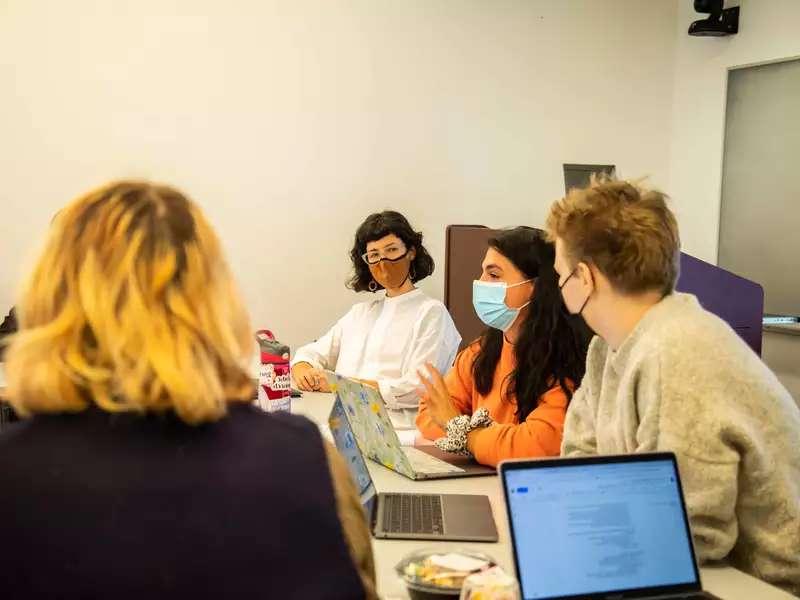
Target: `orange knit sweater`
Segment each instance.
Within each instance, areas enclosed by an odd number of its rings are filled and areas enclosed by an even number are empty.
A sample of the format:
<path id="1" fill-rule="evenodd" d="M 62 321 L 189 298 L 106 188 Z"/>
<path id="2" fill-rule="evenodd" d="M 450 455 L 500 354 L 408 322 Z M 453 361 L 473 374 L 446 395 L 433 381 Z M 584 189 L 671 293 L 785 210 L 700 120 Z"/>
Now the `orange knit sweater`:
<path id="1" fill-rule="evenodd" d="M 479 349 L 479 343 L 473 343 L 459 354 L 452 370 L 444 377 L 454 406 L 461 414 L 472 415 L 478 408 L 486 407 L 494 421 L 493 425 L 470 435 L 470 448 L 477 462 L 495 467 L 503 459 L 530 457 L 559 456 L 567 405 L 567 396 L 558 384 L 541 396 L 538 406 L 528 416 L 524 423 L 516 423 L 516 399 L 512 396 L 504 400 L 508 376 L 515 367 L 514 346 L 504 341 L 499 362 L 495 370 L 492 388 L 485 397 L 477 391 L 472 372 L 472 366 Z M 424 396 L 420 402 L 419 412 L 416 421 L 417 427 L 426 438 L 434 440 L 445 435 L 441 428 L 431 419 Z"/>

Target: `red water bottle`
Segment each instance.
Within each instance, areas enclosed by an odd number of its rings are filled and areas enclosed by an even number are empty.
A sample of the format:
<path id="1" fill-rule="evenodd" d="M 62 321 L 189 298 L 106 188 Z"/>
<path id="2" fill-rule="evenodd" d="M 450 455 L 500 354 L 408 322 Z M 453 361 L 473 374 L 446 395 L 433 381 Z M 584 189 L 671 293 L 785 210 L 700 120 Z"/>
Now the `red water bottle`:
<path id="1" fill-rule="evenodd" d="M 260 350 L 260 366 L 257 404 L 264 410 L 268 412 L 285 410 L 290 412 L 291 406 L 290 350 L 288 346 L 276 340 L 272 332 L 268 330 L 259 330 L 256 335 Z"/>

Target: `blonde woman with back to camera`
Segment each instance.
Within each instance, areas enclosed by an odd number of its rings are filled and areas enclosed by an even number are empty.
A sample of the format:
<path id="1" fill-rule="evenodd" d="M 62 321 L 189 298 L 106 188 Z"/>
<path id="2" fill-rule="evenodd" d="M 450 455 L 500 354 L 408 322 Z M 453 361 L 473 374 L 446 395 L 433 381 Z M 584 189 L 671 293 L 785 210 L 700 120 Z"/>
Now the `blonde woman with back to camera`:
<path id="1" fill-rule="evenodd" d="M 359 500 L 344 462 L 308 420 L 290 415 L 267 415 L 251 405 L 252 385 L 247 370 L 253 335 L 216 236 L 197 206 L 173 188 L 141 182 L 116 182 L 89 193 L 60 211 L 19 303 L 20 327 L 5 356 L 9 400 L 23 420 L 0 433 L 0 588 L 4 599 L 33 597 L 147 599 L 195 597 L 376 598 L 370 539 Z"/>

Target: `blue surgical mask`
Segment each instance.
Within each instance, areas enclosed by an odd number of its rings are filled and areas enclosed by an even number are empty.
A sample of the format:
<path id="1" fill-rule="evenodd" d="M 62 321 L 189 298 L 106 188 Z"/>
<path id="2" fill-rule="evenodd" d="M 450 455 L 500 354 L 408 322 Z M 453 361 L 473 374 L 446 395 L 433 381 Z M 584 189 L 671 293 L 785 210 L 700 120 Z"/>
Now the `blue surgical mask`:
<path id="1" fill-rule="evenodd" d="M 529 305 L 530 301 L 519 308 L 510 308 L 505 304 L 506 290 L 532 281 L 532 278 L 524 281 L 509 285 L 503 282 L 486 282 L 477 280 L 473 282 L 473 305 L 478 316 L 482 322 L 488 326 L 505 332 L 512 326 L 522 309 Z"/>

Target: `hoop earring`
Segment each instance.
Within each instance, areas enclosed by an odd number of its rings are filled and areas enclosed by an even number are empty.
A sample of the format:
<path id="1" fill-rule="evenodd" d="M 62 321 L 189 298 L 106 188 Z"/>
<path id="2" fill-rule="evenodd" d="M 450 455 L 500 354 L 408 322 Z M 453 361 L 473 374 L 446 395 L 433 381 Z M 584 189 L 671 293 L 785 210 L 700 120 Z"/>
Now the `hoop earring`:
<path id="1" fill-rule="evenodd" d="M 375 280 L 372 280 L 368 285 L 368 287 L 369 291 L 375 293 L 378 289 L 378 285 Z"/>
<path id="2" fill-rule="evenodd" d="M 413 282 L 416 278 L 416 273 L 414 267 L 412 263 L 410 270 L 410 278 Z"/>

